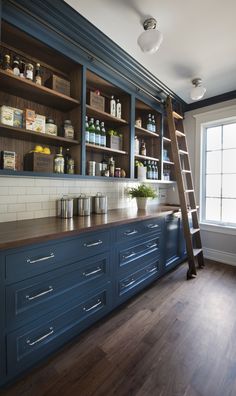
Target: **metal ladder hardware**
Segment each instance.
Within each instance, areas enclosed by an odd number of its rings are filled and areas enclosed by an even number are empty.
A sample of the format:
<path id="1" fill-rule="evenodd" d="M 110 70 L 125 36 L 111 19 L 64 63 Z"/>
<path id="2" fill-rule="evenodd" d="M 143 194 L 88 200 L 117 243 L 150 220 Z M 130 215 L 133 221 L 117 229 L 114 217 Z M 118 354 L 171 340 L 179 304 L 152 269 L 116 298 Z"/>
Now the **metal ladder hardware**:
<path id="1" fill-rule="evenodd" d="M 190 163 L 189 155 L 186 138 L 183 125 L 183 117 L 174 111 L 173 111 L 171 98 L 168 96 L 166 103 L 167 120 L 168 124 L 169 134 L 171 141 L 170 143 L 175 170 L 176 179 L 178 190 L 182 216 L 183 228 L 186 245 L 188 264 L 187 279 L 195 278 L 197 274 L 196 267 L 197 262 L 199 268 L 204 268 L 204 260 L 201 239 L 196 202 Z M 190 227 L 189 217 L 191 217 L 192 224 Z"/>

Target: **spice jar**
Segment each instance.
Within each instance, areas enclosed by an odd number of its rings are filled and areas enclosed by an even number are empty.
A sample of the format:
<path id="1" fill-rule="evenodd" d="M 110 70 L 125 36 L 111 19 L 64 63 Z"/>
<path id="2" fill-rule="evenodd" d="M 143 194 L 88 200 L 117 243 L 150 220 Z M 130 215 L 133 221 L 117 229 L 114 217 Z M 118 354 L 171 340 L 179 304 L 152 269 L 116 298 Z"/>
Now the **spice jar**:
<path id="1" fill-rule="evenodd" d="M 50 135 L 57 136 L 57 125 L 56 125 L 54 120 L 51 118 L 47 118 L 46 121 L 45 129 L 45 133 Z"/>
<path id="2" fill-rule="evenodd" d="M 74 139 L 74 128 L 71 123 L 71 120 L 65 120 L 64 122 L 63 131 L 64 137 L 70 139 Z"/>
<path id="3" fill-rule="evenodd" d="M 3 70 L 7 71 L 8 72 L 13 73 L 13 71 L 10 64 L 11 62 L 11 60 L 10 55 L 6 54 L 4 57 L 3 64 Z"/>
<path id="4" fill-rule="evenodd" d="M 121 168 L 115 168 L 114 178 L 115 177 L 116 177 L 120 178 L 121 176 Z"/>
<path id="5" fill-rule="evenodd" d="M 25 66 L 25 77 L 30 80 L 33 81 L 33 77 L 34 67 L 31 63 L 26 63 Z"/>

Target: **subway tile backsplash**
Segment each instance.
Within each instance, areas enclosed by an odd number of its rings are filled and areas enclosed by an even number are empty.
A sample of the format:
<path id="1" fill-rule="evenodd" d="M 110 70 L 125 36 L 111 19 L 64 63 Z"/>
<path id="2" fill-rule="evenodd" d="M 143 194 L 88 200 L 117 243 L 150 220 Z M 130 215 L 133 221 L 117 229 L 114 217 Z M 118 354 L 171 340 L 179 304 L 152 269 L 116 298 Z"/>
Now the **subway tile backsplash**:
<path id="1" fill-rule="evenodd" d="M 99 192 L 108 196 L 108 209 L 124 208 L 131 207 L 136 207 L 136 202 L 128 197 L 126 193 L 127 188 L 137 185 L 137 182 L 117 181 L 85 180 L 40 178 L 16 177 L 0 177 L 0 222 L 56 216 L 56 201 L 64 195 L 77 196 L 82 193 L 92 196 Z M 160 194 L 159 198 L 149 202 L 152 206 L 159 202 L 164 203 L 168 203 L 168 191 L 171 187 L 170 186 L 153 184 L 153 186 Z"/>

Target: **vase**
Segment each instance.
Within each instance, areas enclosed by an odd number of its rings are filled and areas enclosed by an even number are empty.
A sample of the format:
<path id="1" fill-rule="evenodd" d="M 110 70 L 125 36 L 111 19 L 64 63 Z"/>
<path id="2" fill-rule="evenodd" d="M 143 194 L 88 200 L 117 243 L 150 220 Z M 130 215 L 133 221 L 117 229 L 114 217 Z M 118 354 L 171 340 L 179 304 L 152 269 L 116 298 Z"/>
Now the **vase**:
<path id="1" fill-rule="evenodd" d="M 146 210 L 147 208 L 148 198 L 144 197 L 136 197 L 136 199 L 138 210 Z"/>

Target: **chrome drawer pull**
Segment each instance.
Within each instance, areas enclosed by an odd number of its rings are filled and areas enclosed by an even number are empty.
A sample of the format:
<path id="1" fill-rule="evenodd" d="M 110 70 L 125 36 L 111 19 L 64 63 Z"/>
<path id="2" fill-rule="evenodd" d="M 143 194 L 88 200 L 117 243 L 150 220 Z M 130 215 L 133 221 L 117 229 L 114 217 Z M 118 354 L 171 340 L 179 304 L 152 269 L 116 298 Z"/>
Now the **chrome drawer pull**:
<path id="1" fill-rule="evenodd" d="M 127 259 L 132 257 L 135 256 L 136 253 L 135 252 L 131 252 L 131 253 L 127 255 L 123 255 L 123 259 Z"/>
<path id="2" fill-rule="evenodd" d="M 146 272 L 148 273 L 151 273 L 157 270 L 157 268 L 155 267 L 149 270 L 147 268 Z"/>
<path id="3" fill-rule="evenodd" d="M 149 249 L 154 248 L 158 246 L 157 243 L 153 243 L 155 244 L 146 245 L 147 249 L 148 247 Z"/>
<path id="4" fill-rule="evenodd" d="M 101 267 L 97 267 L 97 269 L 93 271 L 89 272 L 85 273 L 87 272 L 83 272 L 83 276 L 88 277 L 99 272 L 101 272 L 102 268 Z"/>
<path id="5" fill-rule="evenodd" d="M 124 283 L 122 283 L 122 287 L 128 287 L 136 282 L 135 281 L 133 278 L 128 284 Z"/>
<path id="6" fill-rule="evenodd" d="M 159 227 L 159 225 L 155 224 L 148 224 L 146 227 L 149 229 L 154 229 Z"/>
<path id="7" fill-rule="evenodd" d="M 47 338 L 54 333 L 54 331 L 53 327 L 50 327 L 49 329 L 50 331 L 44 335 L 34 341 L 32 341 L 29 339 L 26 341 L 28 345 L 33 346 Z"/>
<path id="8" fill-rule="evenodd" d="M 88 243 L 84 243 L 84 245 L 83 246 L 88 248 L 91 247 L 97 246 L 102 244 L 103 242 L 100 240 L 90 243 L 86 244 Z"/>
<path id="9" fill-rule="evenodd" d="M 46 290 L 38 294 L 30 296 L 31 295 L 26 295 L 25 298 L 30 301 L 31 301 L 40 297 L 47 294 L 52 292 L 53 291 L 53 287 L 51 286 L 49 286 L 48 290 Z"/>
<path id="10" fill-rule="evenodd" d="M 138 231 L 136 230 L 132 230 L 134 231 L 130 231 L 124 232 L 124 235 L 128 236 L 133 235 L 138 233 Z"/>
<path id="11" fill-rule="evenodd" d="M 94 309 L 102 304 L 102 301 L 100 300 L 98 300 L 98 302 L 89 308 L 83 307 L 83 310 L 87 312 L 88 312 Z"/>
<path id="12" fill-rule="evenodd" d="M 54 253 L 50 253 L 50 255 L 48 256 L 42 257 L 38 259 L 33 260 L 29 259 L 27 259 L 27 263 L 33 264 L 39 262 L 51 259 L 55 257 Z"/>

